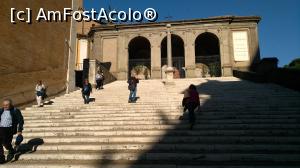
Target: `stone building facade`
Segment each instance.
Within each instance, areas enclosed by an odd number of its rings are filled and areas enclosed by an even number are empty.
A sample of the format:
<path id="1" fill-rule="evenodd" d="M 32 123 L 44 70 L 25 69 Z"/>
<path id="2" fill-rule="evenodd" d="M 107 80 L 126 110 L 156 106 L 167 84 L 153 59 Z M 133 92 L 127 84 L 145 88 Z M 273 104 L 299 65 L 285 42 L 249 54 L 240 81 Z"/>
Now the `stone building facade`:
<path id="1" fill-rule="evenodd" d="M 124 80 L 128 78 L 132 69 L 136 66 L 143 66 L 150 71 L 147 73 L 148 78 L 155 79 L 164 78 L 164 68 L 167 63 L 166 59 L 167 51 L 167 32 L 171 31 L 172 60 L 172 64 L 178 72 L 178 77 L 185 77 L 189 78 L 202 77 L 204 72 L 198 72 L 201 66 L 207 66 L 209 71 L 213 71 L 212 66 L 220 72 L 215 73 L 214 76 L 232 76 L 232 69 L 247 70 L 260 59 L 258 40 L 258 24 L 261 17 L 253 16 L 222 16 L 203 19 L 147 23 L 131 24 L 110 24 L 94 26 L 89 33 L 89 41 L 87 54 L 90 59 L 96 59 L 102 62 L 107 62 L 111 64 L 110 71 L 118 80 Z M 169 29 L 166 25 L 170 25 Z"/>
<path id="2" fill-rule="evenodd" d="M 71 91 L 75 89 L 74 79 L 73 78 L 74 74 L 76 50 L 74 42 L 76 42 L 76 28 L 71 29 L 73 22 L 38 22 L 33 19 L 31 24 L 18 22 L 15 24 L 10 23 L 10 11 L 12 7 L 18 10 L 24 10 L 29 7 L 32 11 L 32 16 L 36 16 L 39 9 L 44 8 L 45 10 L 60 11 L 67 7 L 76 9 L 82 4 L 82 0 L 56 0 L 52 1 L 38 0 L 29 0 L 25 1 L 17 0 L 6 0 L 1 2 L 0 9 L 0 59 L 0 100 L 6 98 L 12 98 L 16 105 L 30 102 L 35 99 L 35 86 L 38 80 L 42 80 L 48 87 L 48 95 L 53 95 L 66 90 Z"/>

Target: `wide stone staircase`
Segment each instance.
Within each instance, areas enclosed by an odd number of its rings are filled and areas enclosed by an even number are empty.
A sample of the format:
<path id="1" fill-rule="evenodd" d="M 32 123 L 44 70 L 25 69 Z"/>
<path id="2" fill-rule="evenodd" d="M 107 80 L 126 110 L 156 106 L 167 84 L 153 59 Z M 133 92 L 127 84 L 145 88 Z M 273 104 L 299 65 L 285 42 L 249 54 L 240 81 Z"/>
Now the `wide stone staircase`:
<path id="1" fill-rule="evenodd" d="M 83 104 L 80 90 L 56 98 L 43 108 L 29 107 L 22 111 L 25 120 L 24 131 L 24 141 L 16 158 L 13 162 L 1 166 L 6 167 L 25 167 L 42 168 L 46 167 L 119 168 L 200 168 L 209 167 L 213 168 L 230 167 L 242 168 L 257 167 L 300 167 L 300 93 L 272 84 L 258 84 L 246 81 L 242 81 L 233 77 L 225 78 L 189 79 L 174 80 L 174 84 L 165 84 L 160 80 L 154 80 L 140 81 L 138 88 L 138 101 L 134 104 L 127 103 L 128 99 L 127 83 L 123 81 L 117 81 L 105 86 L 104 90 L 98 91 L 94 90 L 91 96 L 95 100 L 88 105 Z M 187 114 L 183 112 L 181 105 L 182 93 L 191 83 L 196 85 L 199 91 L 202 111 L 197 113 L 197 123 L 193 130 L 189 130 Z"/>

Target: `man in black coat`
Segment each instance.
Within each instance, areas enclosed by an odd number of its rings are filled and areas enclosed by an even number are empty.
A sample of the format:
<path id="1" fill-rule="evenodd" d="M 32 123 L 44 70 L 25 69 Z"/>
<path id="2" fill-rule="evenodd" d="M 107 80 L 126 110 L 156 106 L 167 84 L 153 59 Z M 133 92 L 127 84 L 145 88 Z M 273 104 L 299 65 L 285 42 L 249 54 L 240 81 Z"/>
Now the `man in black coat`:
<path id="1" fill-rule="evenodd" d="M 1 145 L 0 150 L 0 163 L 4 163 L 5 161 L 3 146 L 10 152 L 8 152 L 7 161 L 11 161 L 14 157 L 15 151 L 12 146 L 12 141 L 14 133 L 15 134 L 21 135 L 22 133 L 24 122 L 23 117 L 20 110 L 14 107 L 12 101 L 9 99 L 5 99 L 3 102 L 3 108 L 0 109 L 0 141 Z"/>
<path id="2" fill-rule="evenodd" d="M 128 90 L 130 91 L 129 96 L 128 104 L 129 103 L 134 103 L 136 102 L 137 86 L 138 82 L 139 84 L 139 79 L 134 76 L 133 76 L 129 78 L 127 82 L 128 84 Z"/>

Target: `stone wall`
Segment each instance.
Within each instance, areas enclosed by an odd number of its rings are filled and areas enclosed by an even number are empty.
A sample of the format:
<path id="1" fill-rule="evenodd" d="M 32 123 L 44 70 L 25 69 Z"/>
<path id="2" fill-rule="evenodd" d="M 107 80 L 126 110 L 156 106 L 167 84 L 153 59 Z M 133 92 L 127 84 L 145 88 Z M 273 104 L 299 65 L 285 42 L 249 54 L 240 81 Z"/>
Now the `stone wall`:
<path id="1" fill-rule="evenodd" d="M 48 87 L 48 95 L 52 95 L 65 90 L 66 84 L 66 79 L 68 56 L 68 47 L 65 40 L 69 40 L 70 30 L 70 22 L 53 22 L 49 23 L 45 22 L 36 22 L 34 18 L 32 24 L 20 23 L 14 24 L 10 23 L 10 9 L 15 8 L 18 10 L 23 10 L 27 7 L 32 9 L 32 16 L 36 16 L 39 9 L 42 7 L 46 10 L 58 10 L 62 11 L 64 7 L 72 7 L 72 0 L 53 0 L 49 1 L 41 0 L 6 0 L 1 2 L 0 9 L 0 61 L 0 99 L 6 98 L 8 97 L 13 99 L 16 104 L 21 104 L 33 101 L 35 96 L 34 89 L 37 80 L 43 80 Z"/>

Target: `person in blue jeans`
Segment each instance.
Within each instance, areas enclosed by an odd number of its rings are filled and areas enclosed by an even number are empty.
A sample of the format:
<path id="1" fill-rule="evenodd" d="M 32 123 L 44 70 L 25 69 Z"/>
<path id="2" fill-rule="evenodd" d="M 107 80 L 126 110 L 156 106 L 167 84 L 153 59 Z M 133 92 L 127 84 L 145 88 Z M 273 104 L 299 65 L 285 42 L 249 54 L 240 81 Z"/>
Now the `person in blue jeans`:
<path id="1" fill-rule="evenodd" d="M 135 103 L 136 101 L 137 85 L 138 82 L 139 84 L 139 80 L 134 76 L 133 76 L 129 78 L 127 82 L 128 84 L 128 88 L 130 92 L 129 94 L 129 98 L 128 103 Z"/>
<path id="2" fill-rule="evenodd" d="M 89 79 L 85 79 L 83 84 L 82 91 L 82 96 L 84 100 L 84 104 L 89 104 L 90 98 L 89 99 L 90 95 L 90 94 L 92 91 L 92 87 L 88 80 Z"/>

